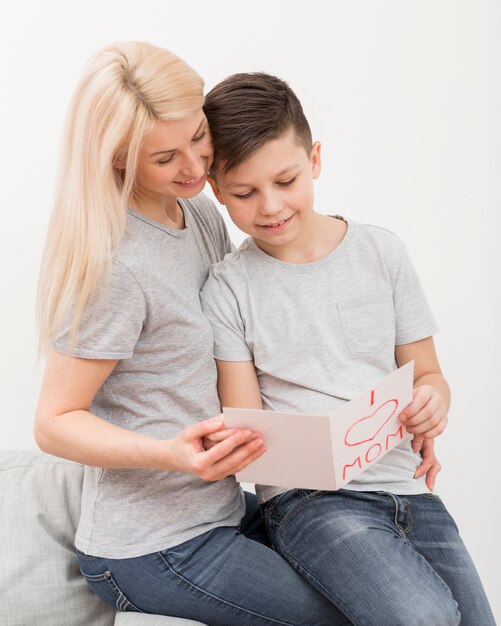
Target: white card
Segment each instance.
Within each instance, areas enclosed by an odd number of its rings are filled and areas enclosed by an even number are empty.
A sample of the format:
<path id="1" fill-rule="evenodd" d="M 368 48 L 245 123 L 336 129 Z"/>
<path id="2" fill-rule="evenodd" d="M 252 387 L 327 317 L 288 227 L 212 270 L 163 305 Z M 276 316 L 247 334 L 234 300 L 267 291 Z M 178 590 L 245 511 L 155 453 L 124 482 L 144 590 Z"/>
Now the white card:
<path id="1" fill-rule="evenodd" d="M 323 416 L 248 409 L 223 408 L 225 426 L 246 428 L 260 432 L 268 451 L 236 475 L 239 481 L 277 486 L 327 490 L 337 490 L 381 458 L 390 450 L 410 435 L 397 417 L 411 401 L 413 396 L 414 360 L 398 369 L 360 396 L 346 403 L 331 415 Z"/>

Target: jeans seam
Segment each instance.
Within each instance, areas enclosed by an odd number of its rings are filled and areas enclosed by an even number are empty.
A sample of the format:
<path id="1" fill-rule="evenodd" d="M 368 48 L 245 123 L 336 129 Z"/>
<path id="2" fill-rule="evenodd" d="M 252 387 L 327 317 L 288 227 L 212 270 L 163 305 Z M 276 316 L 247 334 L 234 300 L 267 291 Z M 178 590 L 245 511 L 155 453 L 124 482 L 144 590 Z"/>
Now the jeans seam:
<path id="1" fill-rule="evenodd" d="M 400 525 L 398 521 L 398 517 L 400 509 L 399 506 L 398 501 L 395 497 L 391 492 L 381 492 L 387 496 L 393 501 L 395 508 L 394 520 L 394 524 L 401 537 L 407 540 L 406 533 Z"/>
<path id="2" fill-rule="evenodd" d="M 126 611 L 129 606 L 135 611 L 139 613 L 145 613 L 128 599 L 128 598 L 118 586 L 112 575 L 110 571 L 106 571 L 103 576 L 106 581 L 114 593 L 117 594 L 117 599 L 115 605 L 119 611 Z"/>
<path id="3" fill-rule="evenodd" d="M 405 529 L 406 530 L 402 529 L 402 531 L 406 537 L 407 539 L 407 536 L 411 531 L 413 527 L 413 519 L 412 510 L 410 506 L 410 502 L 407 505 L 407 513 L 409 520 L 409 521 Z"/>
<path id="4" fill-rule="evenodd" d="M 331 595 L 334 599 L 333 603 L 337 609 L 343 613 L 350 621 L 350 623 L 357 624 L 357 626 L 364 626 L 359 622 L 355 622 L 354 618 L 341 599 L 324 585 L 312 574 L 295 560 L 293 556 L 285 549 L 277 534 L 276 539 L 279 546 L 279 552 L 300 575 L 314 582 L 317 586 L 317 590 L 323 590 L 323 595 L 330 601 Z"/>
<path id="5" fill-rule="evenodd" d="M 92 575 L 84 573 L 80 567 L 80 572 L 83 578 L 88 582 L 91 587 L 92 583 L 101 583 L 106 582 L 115 597 L 115 607 L 120 611 L 126 611 L 129 606 L 134 611 L 140 613 L 145 613 L 131 602 L 118 586 L 110 571 L 108 570 L 101 574 L 96 574 Z"/>
<path id="6" fill-rule="evenodd" d="M 219 602 L 224 605 L 231 607 L 246 614 L 255 616 L 260 619 L 276 624 L 284 626 L 294 626 L 288 622 L 286 622 L 261 615 L 255 612 L 236 605 L 218 597 L 207 591 L 199 587 L 178 572 L 170 565 L 161 552 L 157 553 L 165 564 L 174 575 L 182 580 L 191 587 L 202 594 L 211 598 Z"/>

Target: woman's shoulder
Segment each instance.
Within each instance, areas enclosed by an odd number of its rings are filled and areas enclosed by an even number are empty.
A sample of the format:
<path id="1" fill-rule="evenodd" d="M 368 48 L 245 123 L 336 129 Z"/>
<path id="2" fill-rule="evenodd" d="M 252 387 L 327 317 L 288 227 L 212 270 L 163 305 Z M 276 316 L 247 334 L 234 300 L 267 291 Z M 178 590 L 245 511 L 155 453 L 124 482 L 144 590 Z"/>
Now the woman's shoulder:
<path id="1" fill-rule="evenodd" d="M 214 220 L 219 224 L 222 220 L 222 216 L 216 207 L 213 201 L 203 193 L 201 193 L 191 198 L 183 198 L 180 202 L 182 207 L 190 211 L 190 213 L 206 220 Z"/>

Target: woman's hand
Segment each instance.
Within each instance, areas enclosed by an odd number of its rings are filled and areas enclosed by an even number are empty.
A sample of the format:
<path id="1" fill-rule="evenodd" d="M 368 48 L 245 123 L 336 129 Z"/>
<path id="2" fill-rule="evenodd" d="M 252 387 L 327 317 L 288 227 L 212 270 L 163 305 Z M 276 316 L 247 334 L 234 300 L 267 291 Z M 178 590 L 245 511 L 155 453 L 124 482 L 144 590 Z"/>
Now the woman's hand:
<path id="1" fill-rule="evenodd" d="M 211 434 L 210 434 L 203 437 L 203 446 L 205 450 L 209 450 L 213 447 L 218 443 L 226 439 L 236 431 L 236 428 L 224 428 Z M 256 437 L 260 437 L 260 433 L 256 431 L 250 431 Z"/>
<path id="2" fill-rule="evenodd" d="M 415 472 L 414 478 L 418 478 L 426 474 L 426 484 L 431 491 L 433 491 L 437 475 L 441 470 L 441 466 L 435 454 L 434 445 L 434 439 L 425 439 L 418 435 L 422 439 L 420 451 L 423 458 L 422 462 Z"/>
<path id="3" fill-rule="evenodd" d="M 440 393 L 431 384 L 423 384 L 425 385 L 415 387 L 412 401 L 402 412 L 399 416 L 400 421 L 404 424 L 407 430 L 415 436 L 413 443 L 413 450 L 417 452 L 421 450 L 424 439 L 431 439 L 439 435 L 444 431 L 448 421 L 446 404 Z"/>
<path id="4" fill-rule="evenodd" d="M 183 472 L 194 474 L 205 480 L 211 481 L 220 480 L 241 470 L 258 458 L 266 451 L 266 446 L 258 434 L 249 430 L 237 429 L 225 429 L 222 417 L 203 421 L 188 427 L 172 439 L 168 440 L 169 452 L 168 469 Z"/>

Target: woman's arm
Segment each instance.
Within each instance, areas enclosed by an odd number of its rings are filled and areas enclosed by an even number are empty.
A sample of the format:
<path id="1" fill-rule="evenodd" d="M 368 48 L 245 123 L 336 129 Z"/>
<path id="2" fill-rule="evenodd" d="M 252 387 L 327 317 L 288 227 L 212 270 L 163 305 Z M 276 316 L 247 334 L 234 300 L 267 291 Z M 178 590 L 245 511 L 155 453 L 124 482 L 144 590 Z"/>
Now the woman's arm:
<path id="1" fill-rule="evenodd" d="M 229 437 L 209 451 L 203 450 L 202 437 L 224 428 L 221 419 L 204 420 L 185 429 L 174 438 L 162 440 L 116 426 L 89 412 L 94 396 L 117 364 L 117 360 L 99 360 L 70 357 L 51 350 L 48 359 L 35 420 L 35 438 L 40 448 L 48 453 L 92 466 L 112 468 L 153 468 L 193 473 L 207 480 L 218 480 L 238 471 L 260 456 L 264 450 L 261 441 L 256 439 L 250 431 L 237 430 Z"/>

